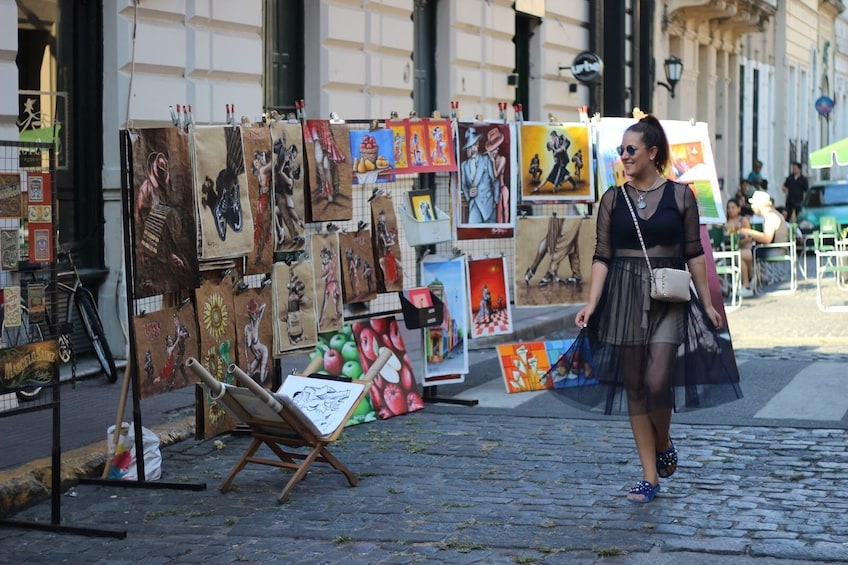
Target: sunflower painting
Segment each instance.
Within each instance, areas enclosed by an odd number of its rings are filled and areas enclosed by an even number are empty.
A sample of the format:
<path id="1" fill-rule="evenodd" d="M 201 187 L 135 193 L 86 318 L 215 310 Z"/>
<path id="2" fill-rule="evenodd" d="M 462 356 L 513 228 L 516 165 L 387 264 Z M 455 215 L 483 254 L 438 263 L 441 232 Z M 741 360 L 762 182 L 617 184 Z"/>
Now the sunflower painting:
<path id="1" fill-rule="evenodd" d="M 229 383 L 227 371 L 229 365 L 236 362 L 236 334 L 234 320 L 232 280 L 228 277 L 222 278 L 215 273 L 206 277 L 194 295 L 198 311 L 198 324 L 199 360 L 207 371 L 220 381 Z M 197 434 L 200 439 L 206 439 L 234 429 L 235 421 L 225 413 L 217 401 L 211 399 L 208 394 L 203 394 L 204 398 L 199 399 L 198 408 Z"/>

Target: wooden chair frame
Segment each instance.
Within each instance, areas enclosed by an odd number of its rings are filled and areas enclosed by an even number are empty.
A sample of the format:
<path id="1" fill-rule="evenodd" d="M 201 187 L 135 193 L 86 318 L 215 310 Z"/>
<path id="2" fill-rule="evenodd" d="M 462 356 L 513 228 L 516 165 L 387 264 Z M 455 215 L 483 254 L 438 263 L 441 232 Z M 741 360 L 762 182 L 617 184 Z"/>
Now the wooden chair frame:
<path id="1" fill-rule="evenodd" d="M 228 372 L 233 375 L 241 386 L 228 385 L 217 380 L 194 358 L 189 358 L 185 363 L 209 390 L 213 399 L 220 401 L 226 411 L 249 427 L 252 440 L 250 444 L 219 488 L 220 492 L 227 492 L 238 474 L 249 464 L 257 464 L 293 470 L 293 474 L 277 497 L 279 503 L 285 502 L 294 486 L 305 477 L 311 465 L 316 461 L 328 464 L 343 474 L 351 486 L 358 484 L 358 477 L 328 450 L 328 446 L 340 436 L 344 428 L 344 423 L 328 434 L 323 434 L 289 397 L 269 393 L 235 365 L 230 365 Z M 341 422 L 346 422 L 370 389 L 373 380 L 391 356 L 391 351 L 385 350 L 360 381 L 364 385 L 356 400 Z M 265 444 L 277 457 L 277 459 L 256 456 L 256 452 Z M 301 449 L 296 452 L 288 448 Z"/>

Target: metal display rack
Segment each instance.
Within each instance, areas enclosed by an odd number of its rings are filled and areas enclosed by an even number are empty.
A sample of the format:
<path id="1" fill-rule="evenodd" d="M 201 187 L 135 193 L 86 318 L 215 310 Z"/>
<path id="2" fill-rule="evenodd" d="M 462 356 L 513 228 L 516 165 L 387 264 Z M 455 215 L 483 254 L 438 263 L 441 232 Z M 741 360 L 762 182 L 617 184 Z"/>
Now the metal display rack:
<path id="1" fill-rule="evenodd" d="M 16 176 L 20 193 L 20 218 L 4 215 L 0 220 L 0 230 L 5 230 L 6 245 L 17 245 L 17 263 L 13 268 L 11 259 L 3 264 L 8 270 L 0 270 L 0 286 L 4 289 L 19 288 L 20 319 L 10 324 L 8 318 L 4 319 L 0 361 L 7 362 L 17 359 L 23 350 L 25 357 L 37 359 L 35 363 L 24 363 L 38 379 L 34 388 L 32 378 L 16 383 L 0 382 L 0 419 L 30 412 L 50 410 L 52 419 L 51 448 L 51 518 L 49 522 L 25 521 L 6 519 L 0 520 L 0 526 L 43 530 L 52 532 L 115 538 L 126 538 L 126 531 L 78 527 L 62 523 L 61 510 L 62 489 L 61 454 L 61 415 L 58 336 L 63 332 L 59 320 L 59 299 L 56 285 L 58 246 L 55 225 L 58 213 L 56 191 L 53 181 L 55 145 L 47 143 L 6 141 L 0 139 L 0 174 L 10 181 L 3 184 L 4 191 L 13 191 Z M 0 199 L 9 204 L 10 194 L 0 194 Z M 4 255 L 16 253 L 11 247 L 4 247 Z M 12 316 L 12 310 L 7 311 L 5 302 L 3 315 Z M 17 237 L 9 237 L 13 231 L 17 231 Z"/>

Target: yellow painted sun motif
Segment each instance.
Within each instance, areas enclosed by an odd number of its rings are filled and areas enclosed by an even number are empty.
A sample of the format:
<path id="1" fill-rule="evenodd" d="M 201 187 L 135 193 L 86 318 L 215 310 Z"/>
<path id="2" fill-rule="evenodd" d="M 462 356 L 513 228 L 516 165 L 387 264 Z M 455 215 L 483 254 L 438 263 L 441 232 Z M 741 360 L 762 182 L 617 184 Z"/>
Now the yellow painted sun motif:
<path id="1" fill-rule="evenodd" d="M 203 307 L 203 322 L 206 330 L 212 338 L 219 341 L 224 337 L 229 319 L 228 311 L 222 297 L 217 293 L 213 293 L 205 303 Z"/>

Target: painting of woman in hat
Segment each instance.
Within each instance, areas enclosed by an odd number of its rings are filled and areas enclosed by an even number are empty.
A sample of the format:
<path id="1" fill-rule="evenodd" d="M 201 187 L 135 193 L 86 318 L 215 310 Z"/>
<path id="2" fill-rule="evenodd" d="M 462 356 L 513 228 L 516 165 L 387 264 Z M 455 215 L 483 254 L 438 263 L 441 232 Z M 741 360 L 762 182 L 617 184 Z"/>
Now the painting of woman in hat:
<path id="1" fill-rule="evenodd" d="M 506 138 L 504 134 L 498 126 L 494 126 L 487 131 L 486 152 L 492 161 L 495 178 L 496 195 L 495 199 L 496 215 L 495 222 L 499 224 L 506 224 L 510 223 L 511 216 L 510 211 L 510 190 L 507 182 L 508 166 L 508 161 L 503 146 Z"/>

